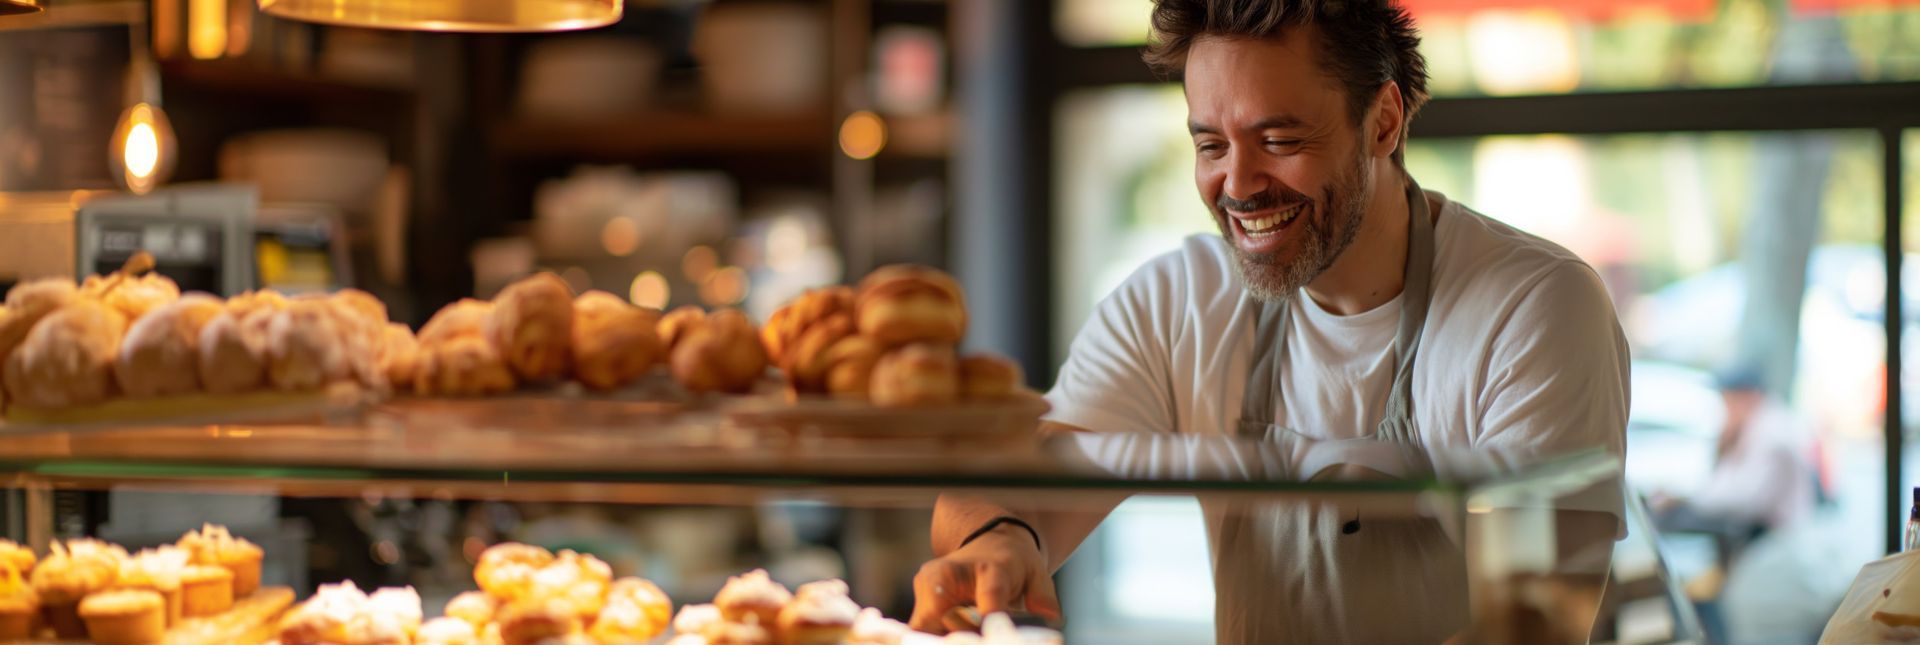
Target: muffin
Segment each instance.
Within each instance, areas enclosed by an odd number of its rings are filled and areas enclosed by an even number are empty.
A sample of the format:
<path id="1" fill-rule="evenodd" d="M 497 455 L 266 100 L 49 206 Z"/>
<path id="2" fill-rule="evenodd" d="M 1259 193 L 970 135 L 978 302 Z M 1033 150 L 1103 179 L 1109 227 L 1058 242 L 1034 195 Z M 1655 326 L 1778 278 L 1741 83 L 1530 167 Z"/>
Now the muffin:
<path id="1" fill-rule="evenodd" d="M 47 558 L 36 566 L 31 575 L 33 590 L 38 597 L 46 617 L 58 637 L 65 639 L 84 638 L 86 631 L 78 612 L 79 603 L 88 595 L 107 590 L 114 585 L 127 555 L 121 547 L 92 539 L 77 539 L 53 545 Z"/>
<path id="2" fill-rule="evenodd" d="M 31 549 L 7 539 L 0 539 L 0 562 L 12 565 L 15 570 L 22 575 L 29 574 L 34 568 L 37 562 L 37 557 Z"/>
<path id="3" fill-rule="evenodd" d="M 208 616 L 224 612 L 231 608 L 234 602 L 234 574 L 229 569 L 214 565 L 190 565 L 181 572 L 182 615 L 186 617 Z"/>
<path id="4" fill-rule="evenodd" d="M 233 598 L 244 598 L 259 588 L 263 555 L 263 549 L 244 539 L 232 536 L 224 526 L 206 524 L 201 530 L 185 534 L 178 542 L 178 546 L 192 554 L 192 564 L 220 566 L 232 572 Z"/>
<path id="5" fill-rule="evenodd" d="M 498 601 L 486 593 L 478 591 L 462 592 L 449 600 L 443 611 L 445 616 L 455 618 L 469 623 L 477 630 L 492 622 L 498 609 Z"/>
<path id="6" fill-rule="evenodd" d="M 101 645 L 143 645 L 160 641 L 165 631 L 165 602 L 161 595 L 153 591 L 141 589 L 124 589 L 97 593 L 87 596 L 80 604 L 77 611 L 85 624 L 88 638 Z"/>
<path id="7" fill-rule="evenodd" d="M 781 645 L 838 645 L 845 639 L 859 615 L 861 607 L 850 598 L 847 585 L 841 580 L 828 580 L 801 585 L 794 599 L 779 612 L 776 624 Z"/>
<path id="8" fill-rule="evenodd" d="M 671 599 L 650 581 L 630 577 L 616 580 L 610 589 L 605 605 L 589 629 L 589 635 L 603 642 L 645 642 L 665 632 L 672 618 Z"/>
<path id="9" fill-rule="evenodd" d="M 165 602 L 167 626 L 172 626 L 183 618 L 183 597 L 181 589 L 181 574 L 191 563 L 191 553 L 175 546 L 164 546 L 159 548 L 142 550 L 131 557 L 123 564 L 115 587 L 122 589 L 143 589 L 159 593 Z"/>
<path id="10" fill-rule="evenodd" d="M 916 406 L 952 403 L 959 398 L 959 366 L 951 347 L 926 344 L 916 344 L 904 347 L 880 358 L 876 364 L 871 378 L 870 394 L 873 404 L 884 406 Z"/>
<path id="11" fill-rule="evenodd" d="M 737 623 L 751 623 L 770 626 L 775 625 L 780 612 L 793 598 L 792 593 L 784 586 L 772 580 L 764 569 L 756 569 L 743 575 L 731 577 L 714 598 L 714 603 L 725 621 Z"/>
<path id="12" fill-rule="evenodd" d="M 428 621 L 421 625 L 413 640 L 415 645 L 478 645 L 480 637 L 479 631 L 473 624 L 461 619 L 443 616 Z"/>
<path id="13" fill-rule="evenodd" d="M 526 381 L 539 381 L 559 378 L 565 374 L 572 356 L 571 347 L 573 336 L 573 292 L 564 280 L 549 272 L 541 272 L 510 284 L 493 299 L 494 306 L 485 327 L 485 334 L 500 353 L 517 378 Z"/>
<path id="14" fill-rule="evenodd" d="M 0 643 L 27 639 L 32 633 L 39 616 L 41 606 L 37 595 L 13 562 L 0 559 Z"/>
<path id="15" fill-rule="evenodd" d="M 483 551 L 475 566 L 474 573 L 475 582 L 490 596 L 504 603 L 520 600 L 527 596 L 531 587 L 533 575 L 554 560 L 554 555 L 544 548 L 518 543 L 508 542 L 494 545 Z"/>

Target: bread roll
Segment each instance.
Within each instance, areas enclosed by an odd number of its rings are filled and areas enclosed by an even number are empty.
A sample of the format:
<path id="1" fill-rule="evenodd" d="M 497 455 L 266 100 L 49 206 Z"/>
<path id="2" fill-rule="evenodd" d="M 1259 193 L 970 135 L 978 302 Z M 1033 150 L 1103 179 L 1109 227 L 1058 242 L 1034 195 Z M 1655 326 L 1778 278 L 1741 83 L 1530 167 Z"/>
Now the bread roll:
<path id="1" fill-rule="evenodd" d="M 854 290 L 843 285 L 806 291 L 783 307 L 770 318 L 761 336 L 771 363 L 783 366 L 787 365 L 787 353 L 811 327 L 831 317 L 854 314 Z"/>
<path id="2" fill-rule="evenodd" d="M 1007 398 L 1017 393 L 1024 383 L 1024 375 L 1019 365 L 1004 357 L 991 354 L 973 354 L 960 359 L 961 398 L 976 400 L 989 400 Z"/>
<path id="3" fill-rule="evenodd" d="M 419 345 L 412 331 L 403 323 L 388 323 L 385 328 L 379 352 L 378 367 L 388 383 L 394 390 L 404 390 L 412 388 L 418 364 Z"/>
<path id="4" fill-rule="evenodd" d="M 572 351 L 575 378 L 588 387 L 603 390 L 611 390 L 631 383 L 665 358 L 665 349 L 656 332 L 657 314 L 650 310 L 632 305 L 612 294 L 600 291 L 588 291 L 575 299 Z"/>
<path id="5" fill-rule="evenodd" d="M 301 298 L 289 302 L 286 308 L 274 313 L 267 330 L 268 382 L 277 389 L 285 391 L 303 391 L 321 388 L 328 384 L 352 378 L 355 372 L 348 348 L 343 342 L 345 334 L 333 305 L 323 298 Z"/>
<path id="6" fill-rule="evenodd" d="M 126 317 L 115 309 L 93 300 L 77 299 L 42 318 L 6 362 L 4 378 L 10 404 L 44 408 L 59 408 L 100 403 L 114 392 L 113 365 L 127 327 Z"/>
<path id="7" fill-rule="evenodd" d="M 749 391 L 766 369 L 766 356 L 755 329 L 742 312 L 724 308 L 708 316 L 705 322 L 684 333 L 685 337 L 672 349 L 670 365 L 673 376 L 683 387 L 695 393 L 718 392 L 743 393 Z"/>
<path id="8" fill-rule="evenodd" d="M 232 313 L 236 319 L 244 319 L 255 311 L 277 311 L 287 305 L 288 299 L 279 292 L 269 289 L 244 292 L 227 300 L 226 305 L 228 312 Z"/>
<path id="9" fill-rule="evenodd" d="M 153 310 L 180 299 L 181 293 L 175 281 L 157 273 L 149 273 L 137 278 L 129 277 L 113 288 L 108 290 L 103 299 L 109 305 L 123 313 L 129 321 L 136 321 Z"/>
<path id="10" fill-rule="evenodd" d="M 447 305 L 437 312 L 418 332 L 417 339 L 422 346 L 434 344 L 462 336 L 477 336 L 482 334 L 492 310 L 493 305 L 486 301 L 467 298 Z"/>
<path id="11" fill-rule="evenodd" d="M 22 283 L 12 288 L 7 294 L 5 305 L 7 310 L 6 314 L 0 317 L 0 361 L 4 361 L 25 339 L 36 323 L 49 314 L 77 298 L 79 290 L 72 281 L 61 278 L 49 278 Z"/>
<path id="12" fill-rule="evenodd" d="M 201 332 L 210 320 L 225 313 L 224 302 L 204 294 L 191 294 L 154 310 L 131 324 L 120 347 L 114 370 L 121 392 L 131 397 L 148 397 L 192 393 L 203 389 L 199 373 L 199 346 Z"/>
<path id="13" fill-rule="evenodd" d="M 911 343 L 957 344 L 965 335 L 967 318 L 964 296 L 958 284 L 948 275 L 935 269 L 906 265 L 895 265 L 878 269 L 862 281 L 856 302 L 858 330 L 888 348 Z"/>
<path id="14" fill-rule="evenodd" d="M 553 273 L 542 272 L 513 283 L 496 296 L 486 333 L 519 379 L 525 381 L 536 381 L 557 378 L 566 374 L 572 354 L 573 324 L 573 292 L 566 282 Z"/>
<path id="15" fill-rule="evenodd" d="M 812 325 L 797 337 L 788 351 L 788 361 L 781 366 L 791 384 L 800 392 L 825 392 L 827 388 L 826 379 L 830 365 L 825 359 L 827 350 L 843 339 L 855 334 L 853 318 L 845 313 L 839 313 Z"/>
<path id="16" fill-rule="evenodd" d="M 197 372 L 202 386 L 208 393 L 223 394 L 243 393 L 266 387 L 268 359 L 268 327 L 276 314 L 275 309 L 253 308 L 243 316 L 234 314 L 230 300 L 229 310 L 213 317 L 201 329 L 197 349 Z"/>
<path id="17" fill-rule="evenodd" d="M 429 344 L 421 343 L 413 385 L 415 393 L 424 396 L 477 396 L 510 392 L 516 384 L 512 373 L 492 343 L 479 335 L 466 335 Z"/>
<path id="18" fill-rule="evenodd" d="M 876 365 L 884 350 L 879 344 L 867 337 L 855 335 L 842 339 L 826 351 L 824 361 L 828 365 L 825 378 L 826 391 L 836 398 L 852 400 L 867 400 L 870 395 L 870 383 Z"/>
<path id="19" fill-rule="evenodd" d="M 697 306 L 686 305 L 666 313 L 658 322 L 656 328 L 657 334 L 666 348 L 671 352 L 686 337 L 691 330 L 704 324 L 707 317 L 706 312 Z"/>
<path id="20" fill-rule="evenodd" d="M 948 346 L 914 343 L 881 357 L 875 365 L 870 386 L 871 401 L 877 405 L 888 406 L 911 406 L 944 404 L 956 401 L 959 395 L 959 367 L 954 351 Z"/>

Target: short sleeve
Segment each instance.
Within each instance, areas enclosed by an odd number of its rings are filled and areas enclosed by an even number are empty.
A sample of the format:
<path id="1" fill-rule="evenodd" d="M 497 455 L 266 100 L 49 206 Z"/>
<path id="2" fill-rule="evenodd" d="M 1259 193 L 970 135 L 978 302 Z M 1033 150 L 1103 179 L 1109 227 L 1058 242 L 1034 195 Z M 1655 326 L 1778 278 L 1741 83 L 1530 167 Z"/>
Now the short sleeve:
<path id="1" fill-rule="evenodd" d="M 1183 266 L 1178 253 L 1165 255 L 1139 269 L 1096 307 L 1070 346 L 1068 356 L 1047 399 L 1053 407 L 1048 420 L 1098 432 L 1171 432 L 1177 430 L 1170 370 L 1170 346 L 1180 314 L 1187 309 L 1179 275 Z"/>
<path id="2" fill-rule="evenodd" d="M 1588 265 L 1570 261 L 1553 268 L 1521 296 L 1495 334 L 1488 352 L 1475 448 L 1500 452 L 1504 458 L 1535 462 L 1599 447 L 1623 459 L 1629 404 L 1630 360 L 1628 347 L 1604 284 Z M 1617 477 L 1609 485 L 1562 502 L 1566 507 L 1622 515 L 1621 487 Z"/>

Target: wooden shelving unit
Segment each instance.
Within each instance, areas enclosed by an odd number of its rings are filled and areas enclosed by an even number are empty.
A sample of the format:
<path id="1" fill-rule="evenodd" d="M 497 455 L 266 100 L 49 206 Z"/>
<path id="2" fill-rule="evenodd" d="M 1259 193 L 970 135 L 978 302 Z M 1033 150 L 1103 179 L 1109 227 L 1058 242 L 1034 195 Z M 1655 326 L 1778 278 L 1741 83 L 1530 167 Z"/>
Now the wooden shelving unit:
<path id="1" fill-rule="evenodd" d="M 222 61 L 166 61 L 161 64 L 163 86 L 178 86 L 212 94 L 231 95 L 285 100 L 395 103 L 412 101 L 415 95 L 410 87 L 335 78 L 312 73 L 272 69 L 240 62 Z"/>
<path id="2" fill-rule="evenodd" d="M 526 159 L 630 160 L 688 156 L 759 155 L 794 155 L 824 153 L 833 139 L 832 120 L 823 112 L 773 116 L 733 116 L 680 112 L 648 112 L 621 118 L 586 121 L 567 121 L 511 119 L 494 123 L 490 129 L 495 150 L 505 156 Z"/>

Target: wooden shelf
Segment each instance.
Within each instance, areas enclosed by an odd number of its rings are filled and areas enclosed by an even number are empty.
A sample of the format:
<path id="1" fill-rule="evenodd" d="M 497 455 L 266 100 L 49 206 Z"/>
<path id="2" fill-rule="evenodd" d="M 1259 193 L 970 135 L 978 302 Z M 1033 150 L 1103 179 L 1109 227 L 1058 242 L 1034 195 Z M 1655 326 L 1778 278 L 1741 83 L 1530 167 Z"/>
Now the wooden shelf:
<path id="1" fill-rule="evenodd" d="M 651 112 L 617 119 L 558 121 L 520 119 L 496 123 L 491 129 L 496 150 L 505 157 L 616 160 L 678 156 L 699 156 L 753 154 L 791 155 L 827 152 L 834 141 L 828 117 L 819 113 L 773 116 L 727 116 L 673 112 Z"/>
<path id="2" fill-rule="evenodd" d="M 274 69 L 237 62 L 176 61 L 164 61 L 161 66 L 164 85 L 229 95 L 289 100 L 309 100 L 383 102 L 387 103 L 409 101 L 414 97 L 413 91 L 407 86 L 342 79 L 306 72 Z"/>

